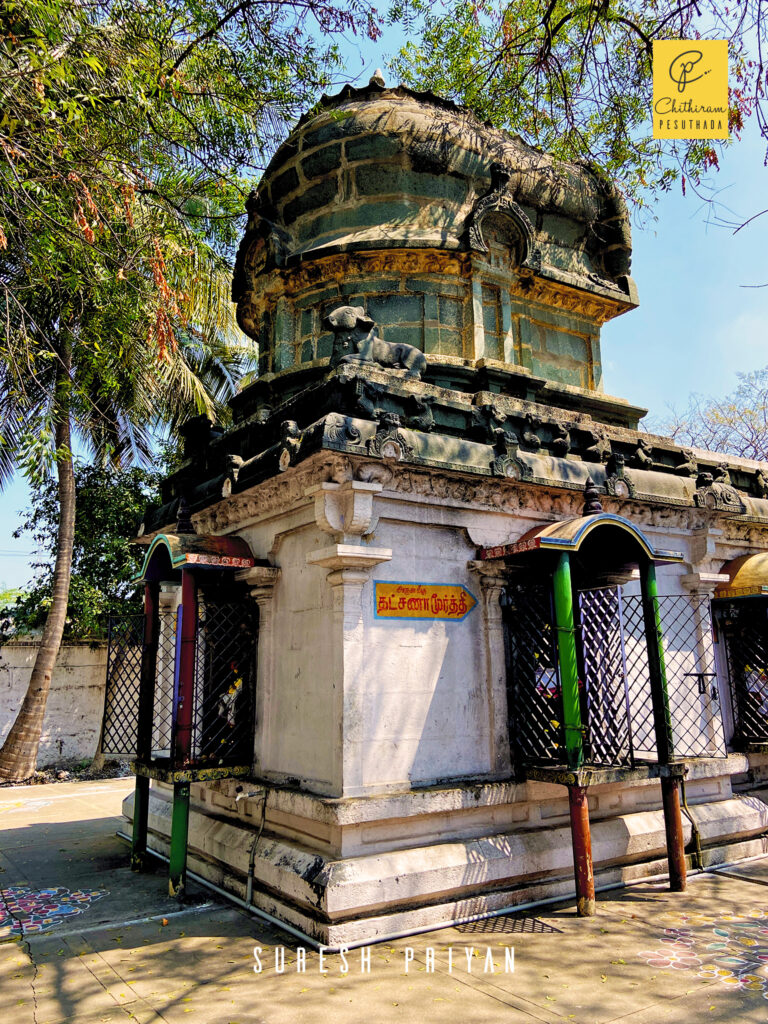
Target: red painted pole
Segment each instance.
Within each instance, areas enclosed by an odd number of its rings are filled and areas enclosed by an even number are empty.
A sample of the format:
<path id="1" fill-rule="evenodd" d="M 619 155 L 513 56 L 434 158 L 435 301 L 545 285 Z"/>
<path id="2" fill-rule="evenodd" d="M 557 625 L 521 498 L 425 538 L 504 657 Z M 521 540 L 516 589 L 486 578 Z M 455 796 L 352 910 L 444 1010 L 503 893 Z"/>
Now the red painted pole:
<path id="1" fill-rule="evenodd" d="M 593 871 L 590 827 L 586 787 L 569 784 L 568 789 L 577 902 L 577 911 L 579 916 L 594 916 L 596 912 L 594 876 Z"/>
<path id="2" fill-rule="evenodd" d="M 668 857 L 670 887 L 671 891 L 681 892 L 686 890 L 686 862 L 684 850 L 684 839 L 678 783 L 677 778 L 665 776 L 661 778 L 661 784 L 666 836 Z"/>
<path id="3" fill-rule="evenodd" d="M 194 578 L 188 569 L 182 569 L 182 588 L 180 638 L 177 672 L 174 748 L 174 758 L 175 766 L 182 767 L 190 763 L 192 752 L 192 742 L 197 616 L 197 588 Z"/>

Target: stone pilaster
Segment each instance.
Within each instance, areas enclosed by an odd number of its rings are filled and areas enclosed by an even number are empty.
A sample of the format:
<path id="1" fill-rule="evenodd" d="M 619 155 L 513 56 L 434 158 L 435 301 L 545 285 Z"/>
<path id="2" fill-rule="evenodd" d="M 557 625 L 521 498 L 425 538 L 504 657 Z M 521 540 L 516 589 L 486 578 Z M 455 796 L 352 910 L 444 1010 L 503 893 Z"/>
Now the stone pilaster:
<path id="1" fill-rule="evenodd" d="M 715 673 L 715 677 L 703 679 L 707 692 L 700 695 L 702 725 L 702 735 L 706 736 L 708 744 L 716 754 L 720 743 L 720 729 L 722 728 L 726 742 L 733 736 L 733 718 L 730 697 L 727 660 L 723 644 L 717 641 L 717 633 L 713 631 L 711 615 L 711 598 L 717 585 L 730 579 L 727 574 L 699 571 L 694 571 L 681 577 L 680 582 L 691 596 L 695 634 L 696 656 L 700 672 Z"/>
<path id="2" fill-rule="evenodd" d="M 331 673 L 331 687 L 341 689 L 341 732 L 339 736 L 335 776 L 338 797 L 362 791 L 361 751 L 363 732 L 365 671 L 363 591 L 369 581 L 371 568 L 392 558 L 392 549 L 372 547 L 362 542 L 362 538 L 373 530 L 375 524 L 373 498 L 382 488 L 383 484 L 347 481 L 341 484 L 325 483 L 307 491 L 315 500 L 315 518 L 319 528 L 330 535 L 335 543 L 306 555 L 306 563 L 329 570 L 326 579 L 332 590 L 332 664 L 324 669 Z"/>
<path id="3" fill-rule="evenodd" d="M 487 700 L 490 715 L 489 732 L 491 743 L 490 762 L 493 771 L 506 776 L 511 770 L 511 762 L 508 715 L 505 644 L 503 619 L 500 598 L 509 577 L 506 567 L 487 561 L 470 561 L 467 566 L 477 577 L 480 590 L 486 664 Z"/>
<path id="4" fill-rule="evenodd" d="M 274 590 L 280 576 L 280 568 L 271 566 L 256 566 L 238 573 L 236 578 L 248 585 L 250 596 L 256 601 L 259 611 L 259 628 L 257 648 L 257 671 L 254 706 L 254 771 L 259 772 L 261 761 L 261 753 L 267 740 L 266 734 L 267 722 L 266 708 L 270 705 L 274 690 L 274 673 L 275 659 L 273 626 L 274 618 Z"/>

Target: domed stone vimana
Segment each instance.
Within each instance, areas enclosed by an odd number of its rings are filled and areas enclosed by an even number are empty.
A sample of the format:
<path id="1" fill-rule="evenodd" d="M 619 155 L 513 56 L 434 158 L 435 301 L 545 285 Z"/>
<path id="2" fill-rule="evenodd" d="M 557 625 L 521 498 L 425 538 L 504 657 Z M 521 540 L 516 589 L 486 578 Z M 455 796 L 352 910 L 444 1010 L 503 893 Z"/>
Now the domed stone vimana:
<path id="1" fill-rule="evenodd" d="M 104 752 L 134 756 L 138 784 L 123 810 L 132 823 L 134 867 L 143 868 L 152 849 L 169 856 L 170 889 L 182 896 L 188 869 L 331 947 L 498 912 L 555 895 L 576 896 L 578 913 L 594 913 L 595 887 L 667 873 L 672 889 L 685 888 L 686 870 L 759 853 L 768 815 L 761 787 L 768 784 L 768 467 L 743 459 L 689 448 L 637 429 L 644 411 L 604 392 L 601 353 L 602 325 L 636 307 L 628 212 L 614 185 L 596 169 L 562 163 L 435 95 L 385 87 L 379 73 L 363 88 L 346 87 L 299 120 L 250 196 L 232 284 L 238 322 L 259 347 L 259 374 L 232 402 L 232 423 L 225 431 L 201 418 L 186 425 L 184 461 L 162 484 L 162 505 L 147 509 L 137 540 L 145 546 L 146 620 L 112 636 Z"/>

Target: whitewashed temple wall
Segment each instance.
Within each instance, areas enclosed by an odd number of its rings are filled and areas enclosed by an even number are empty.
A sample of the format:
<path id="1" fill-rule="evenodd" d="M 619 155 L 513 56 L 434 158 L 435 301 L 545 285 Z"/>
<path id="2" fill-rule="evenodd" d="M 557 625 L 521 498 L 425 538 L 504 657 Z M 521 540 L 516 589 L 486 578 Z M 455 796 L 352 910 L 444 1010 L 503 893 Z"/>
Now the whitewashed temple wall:
<path id="1" fill-rule="evenodd" d="M 497 667 L 504 651 L 496 651 L 496 676 L 486 645 L 487 627 L 480 581 L 467 565 L 476 558 L 478 545 L 514 540 L 546 517 L 532 508 L 515 513 L 463 507 L 454 501 L 409 497 L 386 489 L 375 497 L 372 533 L 356 541 L 364 548 L 370 545 L 391 551 L 391 558 L 368 570 L 365 583 L 346 594 L 344 616 L 334 615 L 334 587 L 327 581 L 328 569 L 307 563 L 307 557 L 332 541 L 316 524 L 312 504 L 302 503 L 282 515 L 270 515 L 235 530 L 248 541 L 257 558 L 268 558 L 282 569 L 271 604 L 270 651 L 260 653 L 260 671 L 267 659 L 271 669 L 260 673 L 255 768 L 264 778 L 296 784 L 323 796 L 352 796 L 399 790 L 451 780 L 500 778 L 499 766 L 508 763 L 508 737 L 499 734 L 499 719 L 506 729 L 506 682 Z M 463 622 L 377 619 L 374 614 L 373 580 L 463 584 L 480 602 Z M 660 593 L 691 597 L 686 580 L 705 555 L 710 563 L 721 557 L 685 526 L 685 516 L 668 516 L 663 528 L 638 520 L 656 547 L 683 550 L 688 564 L 658 568 Z M 718 540 L 723 559 L 730 557 L 734 544 Z M 637 584 L 629 583 L 625 593 L 637 592 Z"/>

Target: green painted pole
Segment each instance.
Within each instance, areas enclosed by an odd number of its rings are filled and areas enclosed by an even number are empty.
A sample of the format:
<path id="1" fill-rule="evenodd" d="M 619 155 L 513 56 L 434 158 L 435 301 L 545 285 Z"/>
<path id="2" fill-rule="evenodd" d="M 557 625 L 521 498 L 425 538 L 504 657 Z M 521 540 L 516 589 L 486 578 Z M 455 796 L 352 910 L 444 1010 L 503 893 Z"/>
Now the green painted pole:
<path id="1" fill-rule="evenodd" d="M 581 768 L 584 758 L 577 652 L 575 636 L 574 605 L 569 553 L 563 552 L 560 556 L 553 575 L 553 588 L 558 651 L 567 761 L 571 769 Z M 577 910 L 578 916 L 593 916 L 595 912 L 595 892 L 591 842 L 591 832 L 586 788 L 575 782 L 568 785 Z"/>
<path id="2" fill-rule="evenodd" d="M 641 588 L 652 700 L 659 764 L 667 766 L 674 761 L 674 745 L 659 602 L 655 565 L 648 559 L 640 568 L 641 576 Z M 661 776 L 662 805 L 664 813 L 670 884 L 671 891 L 684 891 L 686 887 L 686 867 L 683 830 L 677 776 L 669 773 Z"/>
<path id="3" fill-rule="evenodd" d="M 179 900 L 184 898 L 186 883 L 186 871 L 189 816 L 190 782 L 176 782 L 174 788 L 171 828 L 171 835 L 169 865 L 169 894 Z"/>
<path id="4" fill-rule="evenodd" d="M 643 611 L 656 739 L 659 762 L 666 765 L 674 759 L 674 749 L 663 640 L 663 634 L 658 599 L 658 588 L 654 563 L 648 559 L 640 568 Z"/>
<path id="5" fill-rule="evenodd" d="M 553 577 L 553 588 L 557 637 L 558 658 L 562 696 L 567 763 L 570 768 L 579 768 L 583 763 L 583 736 L 578 678 L 578 669 L 575 634 L 573 599 L 569 554 L 565 551 L 560 555 Z"/>

